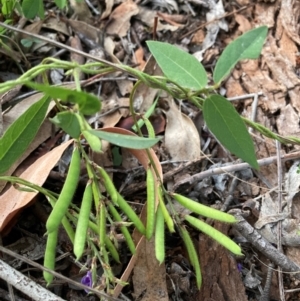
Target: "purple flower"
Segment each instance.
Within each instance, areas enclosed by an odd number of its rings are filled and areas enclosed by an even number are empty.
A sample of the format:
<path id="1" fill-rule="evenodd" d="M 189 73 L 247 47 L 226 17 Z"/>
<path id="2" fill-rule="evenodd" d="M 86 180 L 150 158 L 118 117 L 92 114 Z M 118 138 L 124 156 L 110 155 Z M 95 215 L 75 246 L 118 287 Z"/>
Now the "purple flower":
<path id="1" fill-rule="evenodd" d="M 85 285 L 89 287 L 92 287 L 92 276 L 91 271 L 88 271 L 86 275 L 81 279 L 81 284 Z M 86 293 L 89 293 L 89 290 L 85 289 Z"/>
<path id="2" fill-rule="evenodd" d="M 238 263 L 237 266 L 237 267 L 238 270 L 241 274 L 242 270 L 243 267 L 241 263 Z"/>

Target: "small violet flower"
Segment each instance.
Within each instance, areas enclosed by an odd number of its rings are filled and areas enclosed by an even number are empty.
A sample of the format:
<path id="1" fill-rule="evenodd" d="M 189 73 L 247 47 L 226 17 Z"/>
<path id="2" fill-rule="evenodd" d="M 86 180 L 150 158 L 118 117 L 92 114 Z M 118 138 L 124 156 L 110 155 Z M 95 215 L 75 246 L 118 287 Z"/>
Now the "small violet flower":
<path id="1" fill-rule="evenodd" d="M 86 275 L 81 279 L 81 284 L 85 285 L 89 287 L 92 287 L 92 275 L 91 271 L 88 271 Z M 89 290 L 85 289 L 86 293 L 89 293 Z"/>
<path id="2" fill-rule="evenodd" d="M 238 270 L 241 274 L 242 270 L 243 267 L 241 263 L 238 263 L 237 266 L 237 267 Z"/>

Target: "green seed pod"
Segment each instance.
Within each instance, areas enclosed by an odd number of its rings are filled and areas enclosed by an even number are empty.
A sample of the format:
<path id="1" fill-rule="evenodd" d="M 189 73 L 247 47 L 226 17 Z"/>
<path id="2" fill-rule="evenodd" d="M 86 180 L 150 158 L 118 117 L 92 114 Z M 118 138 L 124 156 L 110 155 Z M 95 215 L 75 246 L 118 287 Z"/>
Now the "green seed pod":
<path id="1" fill-rule="evenodd" d="M 189 215 L 185 215 L 185 220 L 187 221 L 193 226 L 199 230 L 212 238 L 222 245 L 234 254 L 236 255 L 243 256 L 240 246 L 235 243 L 235 242 L 225 235 L 219 231 L 202 221 L 197 218 L 193 217 Z"/>
<path id="2" fill-rule="evenodd" d="M 197 288 L 200 289 L 202 283 L 202 279 L 200 265 L 199 260 L 195 247 L 189 234 L 185 227 L 181 226 L 180 229 L 180 234 L 183 240 L 189 255 L 190 262 L 193 267 L 195 271 L 196 277 Z"/>
<path id="3" fill-rule="evenodd" d="M 75 234 L 74 245 L 74 254 L 76 255 L 76 259 L 79 260 L 83 254 L 86 242 L 86 239 L 89 222 L 89 219 L 91 208 L 93 198 L 92 191 L 92 186 L 91 181 L 89 181 L 85 189 L 79 214 L 78 221 Z"/>
<path id="4" fill-rule="evenodd" d="M 64 185 L 57 201 L 48 219 L 46 224 L 47 232 L 50 233 L 58 228 L 62 220 L 65 215 L 74 195 L 79 180 L 80 172 L 80 153 L 78 147 L 75 146 L 72 156 L 69 169 Z"/>
<path id="5" fill-rule="evenodd" d="M 100 247 L 104 247 L 105 246 L 106 228 L 106 208 L 104 203 L 102 202 L 101 201 L 100 207 L 99 224 L 99 241 Z"/>
<path id="6" fill-rule="evenodd" d="M 160 187 L 158 191 L 159 201 L 159 207 L 161 208 L 164 218 L 166 224 L 168 228 L 171 233 L 175 232 L 173 219 L 172 218 L 170 215 L 168 210 L 165 204 L 162 195 L 162 191 Z"/>
<path id="7" fill-rule="evenodd" d="M 118 194 L 118 193 L 111 179 L 107 173 L 102 167 L 98 167 L 98 171 L 99 171 L 102 178 L 103 178 L 105 187 L 107 191 L 110 196 L 113 203 L 117 204 Z"/>
<path id="8" fill-rule="evenodd" d="M 124 237 L 129 248 L 132 254 L 135 254 L 136 250 L 135 245 L 129 232 L 127 228 L 128 227 L 122 226 L 120 227 L 122 234 L 123 232 Z M 108 204 L 109 211 L 110 211 L 114 220 L 118 222 L 122 222 L 122 218 L 121 217 L 113 205 L 111 204 L 112 203 Z"/>
<path id="9" fill-rule="evenodd" d="M 175 200 L 179 202 L 182 206 L 192 211 L 193 212 L 206 217 L 228 223 L 233 223 L 237 222 L 237 221 L 234 216 L 223 212 L 218 210 L 201 204 L 181 195 L 175 193 L 171 195 Z"/>
<path id="10" fill-rule="evenodd" d="M 146 231 L 146 235 L 145 235 L 148 240 L 150 240 L 154 232 L 155 224 L 155 199 L 156 201 L 155 194 L 155 180 L 151 168 L 148 168 L 147 171 L 146 175 L 147 193 L 147 218 Z"/>
<path id="11" fill-rule="evenodd" d="M 165 257 L 165 235 L 164 218 L 161 207 L 159 205 L 156 214 L 156 218 L 155 237 L 155 253 L 156 257 L 160 264 L 164 261 Z"/>
<path id="12" fill-rule="evenodd" d="M 108 237 L 107 235 L 105 238 L 105 245 L 107 249 L 113 258 L 116 262 L 120 263 L 120 260 L 118 252 L 115 246 L 112 242 Z"/>
<path id="13" fill-rule="evenodd" d="M 118 194 L 118 204 L 121 210 L 126 214 L 130 221 L 134 224 L 137 229 L 141 234 L 145 235 L 146 230 L 144 225 L 133 209 L 131 207 L 119 193 Z"/>
<path id="14" fill-rule="evenodd" d="M 58 229 L 55 230 L 48 234 L 44 259 L 44 266 L 49 269 L 54 270 L 55 268 L 55 264 L 56 250 L 58 233 Z M 48 272 L 44 271 L 43 274 L 44 278 L 47 283 L 47 286 L 50 285 L 53 280 L 54 276 Z"/>

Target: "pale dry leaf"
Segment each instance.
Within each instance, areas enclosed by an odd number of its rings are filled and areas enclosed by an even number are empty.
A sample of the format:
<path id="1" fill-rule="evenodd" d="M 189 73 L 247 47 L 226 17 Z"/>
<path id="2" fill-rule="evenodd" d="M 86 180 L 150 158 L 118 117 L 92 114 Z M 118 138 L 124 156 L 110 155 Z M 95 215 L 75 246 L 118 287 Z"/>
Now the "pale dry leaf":
<path id="1" fill-rule="evenodd" d="M 129 80 L 119 80 L 117 81 L 116 82 L 118 87 L 121 95 L 124 96 L 129 95 L 133 88 L 133 82 Z"/>
<path id="2" fill-rule="evenodd" d="M 108 34 L 117 35 L 121 37 L 124 37 L 127 33 L 130 27 L 130 21 L 131 17 L 138 14 L 139 10 L 138 6 L 131 0 L 127 0 L 127 1 L 119 5 L 110 15 L 109 22 L 107 28 L 107 32 Z"/>
<path id="3" fill-rule="evenodd" d="M 283 136 L 291 136 L 298 132 L 299 132 L 299 116 L 291 105 L 292 104 L 288 104 L 287 106 L 281 109 L 280 114 L 277 119 L 276 122 L 278 133 Z"/>
<path id="4" fill-rule="evenodd" d="M 280 12 L 282 19 L 282 24 L 290 38 L 300 46 L 299 27 L 300 8 L 299 1 L 297 0 L 283 0 L 281 4 L 281 8 Z"/>
<path id="5" fill-rule="evenodd" d="M 86 2 L 84 1 L 79 1 L 81 2 L 74 0 L 70 0 L 70 4 L 74 11 L 78 19 L 78 20 L 86 22 L 88 24 L 92 24 L 93 20 L 93 17 L 91 12 Z"/>
<path id="6" fill-rule="evenodd" d="M 187 116 L 180 111 L 172 99 L 169 98 L 164 105 L 163 110 L 167 118 L 167 124 L 165 132 L 165 146 L 171 157 L 173 161 L 181 161 L 186 160 L 190 161 L 195 160 L 200 158 L 201 150 L 200 141 L 200 137 L 198 132 L 192 120 Z"/>
<path id="7" fill-rule="evenodd" d="M 278 213 L 278 206 L 277 202 L 272 199 L 269 193 L 266 193 L 262 198 L 260 215 L 258 220 L 254 225 L 258 232 L 267 239 L 270 243 L 277 243 L 277 224 L 280 220 L 282 223 L 282 244 L 286 246 L 300 246 L 300 237 L 299 233 L 300 229 L 299 224 L 299 219 L 290 218 L 290 214 L 289 210 L 286 206 L 281 213 Z"/>
<path id="8" fill-rule="evenodd" d="M 121 63 L 119 59 L 114 55 L 115 45 L 114 41 L 110 37 L 106 37 L 104 41 L 104 47 L 106 51 L 113 63 L 119 64 Z"/>
<path id="9" fill-rule="evenodd" d="M 154 22 L 154 20 L 157 16 L 157 12 L 153 10 L 151 10 L 141 6 L 139 6 L 139 13 L 137 14 L 137 18 L 147 25 L 149 28 L 153 28 Z M 169 25 L 171 24 L 166 24 L 162 23 L 162 19 L 158 17 L 158 22 L 156 30 L 159 31 L 165 30 L 176 31 L 179 27 L 180 26 Z"/>
<path id="10" fill-rule="evenodd" d="M 101 16 L 101 20 L 102 20 L 109 16 L 110 15 L 114 4 L 114 0 L 105 0 L 106 7 L 104 12 L 103 12 Z"/>
<path id="11" fill-rule="evenodd" d="M 12 186 L 9 190 L 7 190 L 4 194 L 0 196 L 0 233 L 4 228 L 21 209 L 30 204 L 33 199 L 39 192 L 30 192 L 20 191 L 16 189 Z M 49 152 L 45 155 L 41 157 L 24 172 L 20 176 L 20 178 L 40 186 L 43 185 L 49 174 L 60 158 L 65 150 L 74 140 L 69 141 L 55 148 Z"/>

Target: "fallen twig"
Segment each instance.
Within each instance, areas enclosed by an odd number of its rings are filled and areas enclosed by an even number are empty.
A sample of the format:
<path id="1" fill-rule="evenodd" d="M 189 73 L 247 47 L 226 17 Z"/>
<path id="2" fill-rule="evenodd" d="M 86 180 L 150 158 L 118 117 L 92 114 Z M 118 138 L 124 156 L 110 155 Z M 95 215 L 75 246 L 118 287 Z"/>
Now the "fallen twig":
<path id="1" fill-rule="evenodd" d="M 295 273 L 294 276 L 295 278 L 300 279 L 300 267 L 279 251 L 270 243 L 255 229 L 245 220 L 243 216 L 243 212 L 239 209 L 233 209 L 228 212 L 234 215 L 238 222 L 232 225 L 237 231 L 247 239 L 250 244 L 266 256 L 270 260 L 275 264 L 281 267 L 284 272 L 290 272 Z"/>
<path id="2" fill-rule="evenodd" d="M 64 301 L 64 300 L 33 281 L 18 271 L 14 269 L 0 259 L 0 277 L 7 282 L 12 285 L 25 294 L 34 300 L 39 301 Z"/>
<path id="3" fill-rule="evenodd" d="M 232 165 L 215 168 L 210 169 L 200 173 L 195 174 L 180 181 L 179 181 L 174 185 L 173 190 L 175 191 L 180 186 L 184 184 L 187 184 L 191 185 L 196 182 L 203 180 L 204 178 L 212 176 L 217 174 L 228 173 L 243 170 L 252 167 L 247 163 L 241 163 L 235 164 L 233 163 Z M 260 166 L 268 165 L 277 161 L 277 156 L 267 158 L 258 160 L 259 167 Z M 300 151 L 293 153 L 281 156 L 282 161 L 293 160 L 299 158 L 300 158 Z"/>

